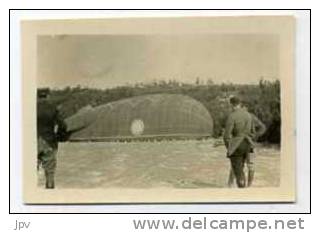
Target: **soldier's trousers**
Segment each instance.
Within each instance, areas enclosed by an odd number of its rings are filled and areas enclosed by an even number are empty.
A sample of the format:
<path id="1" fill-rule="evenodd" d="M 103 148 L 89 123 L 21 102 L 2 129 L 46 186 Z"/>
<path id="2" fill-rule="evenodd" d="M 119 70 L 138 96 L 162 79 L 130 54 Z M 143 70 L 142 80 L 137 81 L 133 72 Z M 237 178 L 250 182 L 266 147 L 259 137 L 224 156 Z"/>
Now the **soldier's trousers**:
<path id="1" fill-rule="evenodd" d="M 234 176 L 235 174 L 237 186 L 240 188 L 244 188 L 246 186 L 246 182 L 244 170 L 244 166 L 247 158 L 248 158 L 250 151 L 251 147 L 249 143 L 245 140 L 243 140 L 237 149 L 230 157 L 231 165 L 233 172 Z"/>
<path id="2" fill-rule="evenodd" d="M 52 149 L 44 151 L 43 151 L 38 154 L 38 162 L 42 167 L 44 169 L 46 180 L 46 187 L 48 183 L 51 183 L 51 185 L 54 185 L 54 178 L 57 162 L 56 153 L 57 155 L 57 149 Z"/>
<path id="3" fill-rule="evenodd" d="M 255 171 L 255 154 L 253 152 L 249 152 L 251 153 L 248 153 L 247 158 L 246 158 L 244 163 L 248 170 L 248 179 L 247 177 L 248 182 L 247 186 L 250 186 L 250 182 L 251 184 L 253 180 L 253 175 Z M 229 173 L 228 183 L 229 187 L 233 187 L 232 186 L 234 182 L 235 177 L 232 166 Z"/>

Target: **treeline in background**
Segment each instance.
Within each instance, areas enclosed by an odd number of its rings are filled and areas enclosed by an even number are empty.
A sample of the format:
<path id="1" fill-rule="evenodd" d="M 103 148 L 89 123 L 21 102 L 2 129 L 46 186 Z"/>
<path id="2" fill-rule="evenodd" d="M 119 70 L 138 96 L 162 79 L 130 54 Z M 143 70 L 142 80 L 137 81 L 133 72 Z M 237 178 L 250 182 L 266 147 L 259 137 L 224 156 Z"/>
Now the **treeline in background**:
<path id="1" fill-rule="evenodd" d="M 137 83 L 133 85 L 126 85 L 112 88 L 100 89 L 90 88 L 78 86 L 76 87 L 67 87 L 63 89 L 50 89 L 50 100 L 58 106 L 64 118 L 72 115 L 85 106 L 90 105 L 93 107 L 122 99 L 146 94 L 165 93 L 180 94 L 187 95 L 201 102 L 207 108 L 211 115 L 213 120 L 213 137 L 221 137 L 225 125 L 226 119 L 231 110 L 228 101 L 231 95 L 239 96 L 247 106 L 249 111 L 256 115 L 267 127 L 266 133 L 259 138 L 259 142 L 280 143 L 281 133 L 280 88 L 280 80 L 270 81 L 261 79 L 257 85 L 249 84 L 236 84 L 228 83 L 216 84 L 210 80 L 203 82 L 198 77 L 194 84 L 181 83 L 175 80 L 164 81 L 156 81 L 149 83 Z"/>

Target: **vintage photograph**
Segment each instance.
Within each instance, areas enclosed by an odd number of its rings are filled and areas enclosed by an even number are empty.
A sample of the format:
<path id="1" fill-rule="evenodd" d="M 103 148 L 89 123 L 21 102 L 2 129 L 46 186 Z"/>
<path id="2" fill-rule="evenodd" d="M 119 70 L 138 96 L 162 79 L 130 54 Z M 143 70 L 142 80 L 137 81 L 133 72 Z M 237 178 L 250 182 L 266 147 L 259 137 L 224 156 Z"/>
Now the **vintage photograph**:
<path id="1" fill-rule="evenodd" d="M 294 19 L 290 17 L 235 17 L 230 22 L 229 18 L 155 19 L 80 21 L 38 21 L 25 22 L 25 59 L 29 65 L 26 73 L 35 75 L 28 90 L 32 97 L 24 103 L 34 105 L 30 119 L 33 125 L 30 134 L 34 154 L 28 154 L 28 165 L 25 169 L 25 183 L 28 194 L 26 200 L 32 202 L 122 202 L 173 202 L 294 201 L 294 168 L 293 111 L 293 51 Z M 73 189 L 79 195 L 69 196 Z"/>

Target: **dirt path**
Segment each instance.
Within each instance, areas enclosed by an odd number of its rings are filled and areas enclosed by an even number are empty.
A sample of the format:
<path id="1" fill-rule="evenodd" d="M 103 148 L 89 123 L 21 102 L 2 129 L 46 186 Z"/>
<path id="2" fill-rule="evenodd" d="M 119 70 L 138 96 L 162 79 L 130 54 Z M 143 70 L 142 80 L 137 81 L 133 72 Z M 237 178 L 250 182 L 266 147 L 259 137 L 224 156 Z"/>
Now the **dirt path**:
<path id="1" fill-rule="evenodd" d="M 225 148 L 221 146 L 214 148 L 212 139 L 204 141 L 189 141 L 155 142 L 110 143 L 103 142 L 81 143 L 66 143 L 60 144 L 58 156 L 58 165 L 56 177 L 56 184 L 57 188 L 102 188 L 115 187 L 138 188 L 166 187 L 181 188 L 213 188 L 226 187 L 229 170 L 229 161 L 225 156 Z M 256 177 L 254 187 L 270 187 L 279 185 L 280 159 L 280 149 L 272 148 L 257 147 L 256 150 Z M 39 184 L 43 187 L 43 178 L 39 175 Z"/>

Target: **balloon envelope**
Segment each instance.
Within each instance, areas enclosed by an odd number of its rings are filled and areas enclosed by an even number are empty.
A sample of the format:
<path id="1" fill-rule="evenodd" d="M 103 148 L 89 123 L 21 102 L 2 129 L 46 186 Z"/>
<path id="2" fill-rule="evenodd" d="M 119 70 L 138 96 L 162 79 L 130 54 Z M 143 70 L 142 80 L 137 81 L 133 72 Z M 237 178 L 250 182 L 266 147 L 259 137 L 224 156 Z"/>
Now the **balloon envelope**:
<path id="1" fill-rule="evenodd" d="M 212 118 L 208 111 L 203 104 L 188 96 L 176 94 L 153 94 L 151 95 L 146 95 L 129 98 L 113 102 L 93 108 L 88 108 L 81 111 L 66 120 L 69 129 L 80 129 L 71 135 L 71 140 L 110 140 L 154 138 L 173 138 L 208 137 L 212 135 L 213 123 Z"/>

